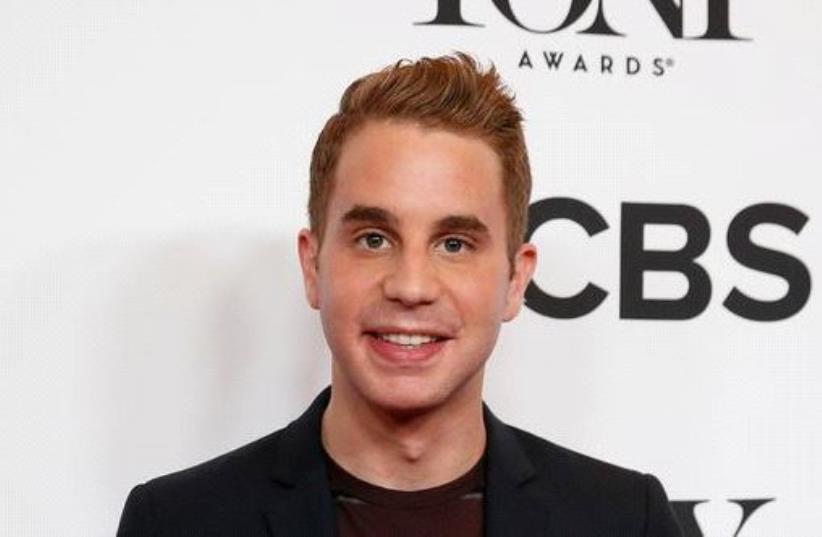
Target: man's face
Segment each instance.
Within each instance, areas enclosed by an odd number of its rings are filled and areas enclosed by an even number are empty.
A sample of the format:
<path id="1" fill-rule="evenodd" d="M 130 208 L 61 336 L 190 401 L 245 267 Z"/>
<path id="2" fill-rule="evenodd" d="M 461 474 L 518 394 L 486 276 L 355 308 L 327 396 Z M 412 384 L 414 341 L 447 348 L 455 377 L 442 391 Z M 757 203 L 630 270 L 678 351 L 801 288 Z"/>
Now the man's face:
<path id="1" fill-rule="evenodd" d="M 332 380 L 334 391 L 393 412 L 419 412 L 462 400 L 480 398 L 484 365 L 495 344 L 501 322 L 514 318 L 521 305 L 523 293 L 535 265 L 535 251 L 529 244 L 519 248 L 512 275 L 506 248 L 506 217 L 500 160 L 489 144 L 477 138 L 400 121 L 371 121 L 351 135 L 344 145 L 337 165 L 334 189 L 327 208 L 325 231 L 322 246 L 307 229 L 300 233 L 299 248 L 308 302 L 320 311 L 323 327 L 333 357 Z"/>

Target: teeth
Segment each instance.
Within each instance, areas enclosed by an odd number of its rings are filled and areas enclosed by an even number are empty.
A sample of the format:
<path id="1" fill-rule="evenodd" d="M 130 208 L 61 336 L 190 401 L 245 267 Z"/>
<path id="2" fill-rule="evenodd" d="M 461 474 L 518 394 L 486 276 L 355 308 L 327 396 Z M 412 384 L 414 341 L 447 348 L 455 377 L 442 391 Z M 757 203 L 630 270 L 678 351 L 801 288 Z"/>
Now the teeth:
<path id="1" fill-rule="evenodd" d="M 407 346 L 417 346 L 435 341 L 438 339 L 433 336 L 418 334 L 378 334 L 378 337 L 383 340 L 396 344 Z"/>

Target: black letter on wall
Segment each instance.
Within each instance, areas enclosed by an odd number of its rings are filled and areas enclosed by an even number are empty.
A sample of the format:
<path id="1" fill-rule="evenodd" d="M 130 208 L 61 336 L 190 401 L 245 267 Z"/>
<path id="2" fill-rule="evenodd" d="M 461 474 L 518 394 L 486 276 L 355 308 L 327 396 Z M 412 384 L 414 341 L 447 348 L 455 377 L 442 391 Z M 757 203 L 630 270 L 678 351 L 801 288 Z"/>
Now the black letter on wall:
<path id="1" fill-rule="evenodd" d="M 678 6 L 674 0 L 650 0 L 662 20 L 666 25 L 673 37 L 678 38 L 682 38 L 683 34 L 683 13 L 682 11 L 683 5 L 682 1 Z"/>
<path id="2" fill-rule="evenodd" d="M 699 526 L 695 516 L 695 507 L 702 503 L 706 503 L 708 500 L 680 500 L 678 501 L 671 501 L 670 504 L 678 521 L 683 537 L 703 537 L 703 534 Z"/>
<path id="3" fill-rule="evenodd" d="M 708 0 L 708 27 L 706 33 L 698 39 L 738 40 L 747 38 L 737 38 L 731 34 L 730 27 L 729 0 Z"/>
<path id="4" fill-rule="evenodd" d="M 685 205 L 622 203 L 620 317 L 632 319 L 688 319 L 697 316 L 706 308 L 711 296 L 711 283 L 708 274 L 702 266 L 693 261 L 706 250 L 709 241 L 710 229 L 707 219 L 697 208 Z M 679 272 L 687 277 L 689 285 L 686 295 L 679 299 L 644 299 L 643 294 L 643 274 L 647 271 Z M 678 225 L 686 231 L 687 239 L 684 247 L 677 251 L 644 250 L 644 228 L 646 224 L 667 224 Z"/>
<path id="5" fill-rule="evenodd" d="M 735 260 L 747 267 L 758 271 L 780 276 L 788 282 L 788 292 L 781 298 L 774 301 L 761 301 L 749 297 L 734 287 L 723 303 L 726 308 L 743 318 L 760 321 L 773 321 L 788 318 L 802 309 L 809 298 L 811 286 L 811 278 L 807 267 L 798 259 L 784 253 L 755 245 L 750 238 L 750 233 L 757 225 L 765 223 L 777 224 L 799 234 L 808 220 L 807 216 L 798 210 L 785 205 L 764 203 L 751 206 L 741 211 L 730 223 L 727 234 L 727 242 L 729 251 Z"/>
<path id="6" fill-rule="evenodd" d="M 764 505 L 774 500 L 774 498 L 768 498 L 766 499 L 731 499 L 727 501 L 738 504 L 742 510 L 742 516 L 739 524 L 733 536 L 733 537 L 737 537 L 745 524 L 752 514 Z"/>
<path id="7" fill-rule="evenodd" d="M 675 514 L 682 532 L 683 537 L 703 537 L 703 533 L 695 517 L 695 507 L 702 503 L 706 503 L 706 500 L 681 500 L 679 501 L 671 501 L 670 504 Z M 774 498 L 766 499 L 732 499 L 728 501 L 740 506 L 742 510 L 742 516 L 733 537 L 739 537 L 740 532 L 752 514 L 762 506 L 774 500 Z"/>
<path id="8" fill-rule="evenodd" d="M 610 27 L 605 17 L 603 6 L 603 0 L 599 0 L 597 13 L 594 21 L 590 27 L 584 30 L 582 30 L 578 33 L 584 34 L 605 35 L 624 36 L 624 34 L 617 32 Z"/>
<path id="9" fill-rule="evenodd" d="M 461 13 L 461 0 L 438 0 L 437 14 L 433 20 L 426 22 L 414 23 L 418 25 L 444 25 L 481 26 L 483 25 L 468 22 L 463 19 Z"/>
<path id="10" fill-rule="evenodd" d="M 607 229 L 608 225 L 601 215 L 590 205 L 575 199 L 558 197 L 540 200 L 529 206 L 529 222 L 525 240 L 529 241 L 536 230 L 543 224 L 555 219 L 566 219 L 574 221 L 584 228 L 590 237 Z M 595 309 L 607 296 L 607 291 L 589 282 L 582 291 L 572 297 L 560 298 L 547 294 L 532 281 L 526 289 L 525 298 L 525 305 L 537 313 L 553 318 L 567 319 L 580 317 Z"/>
<path id="11" fill-rule="evenodd" d="M 520 28 L 533 33 L 542 33 L 544 34 L 557 32 L 568 27 L 578 20 L 590 5 L 592 0 L 572 0 L 568 13 L 565 19 L 560 25 L 555 28 L 547 30 L 538 30 L 525 26 L 517 17 L 514 13 L 509 0 L 493 0 L 493 3 L 504 17 Z M 604 17 L 600 17 L 602 12 L 601 5 L 597 16 L 597 20 L 601 19 L 600 25 L 604 24 L 607 29 L 613 34 L 617 34 L 607 27 L 607 22 L 604 21 Z M 593 27 L 597 25 L 596 21 Z"/>

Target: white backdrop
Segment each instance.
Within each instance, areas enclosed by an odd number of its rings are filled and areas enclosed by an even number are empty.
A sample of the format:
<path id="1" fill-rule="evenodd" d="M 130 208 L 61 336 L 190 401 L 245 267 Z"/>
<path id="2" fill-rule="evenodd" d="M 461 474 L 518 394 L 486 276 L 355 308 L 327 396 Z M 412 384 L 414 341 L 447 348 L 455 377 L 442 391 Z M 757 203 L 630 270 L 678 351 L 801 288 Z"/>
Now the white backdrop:
<path id="1" fill-rule="evenodd" d="M 610 292 L 599 308 L 577 319 L 552 319 L 528 309 L 504 330 L 487 375 L 487 399 L 500 417 L 574 449 L 660 476 L 673 500 L 707 500 L 694 511 L 704 536 L 731 537 L 741 521 L 741 509 L 727 499 L 774 499 L 752 514 L 738 536 L 817 537 L 822 493 L 822 342 L 816 288 L 800 312 L 780 321 L 756 322 L 733 314 L 721 304 L 733 286 L 760 300 L 776 300 L 788 291 L 786 280 L 744 267 L 731 257 L 724 239 L 730 220 L 744 208 L 763 201 L 789 205 L 810 218 L 799 234 L 777 225 L 759 226 L 753 241 L 798 258 L 814 278 L 822 265 L 819 143 L 822 138 L 822 6 L 817 2 L 733 1 L 730 6 L 730 29 L 745 40 L 695 39 L 707 28 L 708 5 L 722 6 L 723 0 L 686 2 L 683 38 L 674 38 L 649 0 L 603 0 L 607 22 L 625 36 L 579 34 L 593 22 L 597 1 L 569 28 L 545 35 L 513 25 L 490 0 L 463 0 L 461 17 L 480 26 L 414 24 L 435 19 L 436 0 L 323 2 L 4 1 L 0 6 L 0 487 L 1 535 L 113 535 L 127 490 L 140 481 L 197 463 L 277 429 L 299 413 L 328 379 L 328 357 L 314 313 L 304 304 L 296 259 L 295 232 L 304 225 L 309 155 L 316 136 L 349 81 L 404 56 L 439 55 L 460 48 L 496 65 L 515 91 L 525 112 L 535 180 L 534 200 L 560 196 L 585 201 L 603 216 L 610 228 L 591 238 L 570 220 L 540 226 L 533 238 L 542 253 L 535 281 L 555 295 L 573 295 L 590 280 Z M 714 291 L 706 311 L 686 321 L 620 319 L 620 207 L 623 202 L 685 204 L 696 207 L 710 221 L 711 242 L 698 261 L 710 275 Z M 510 1 L 519 21 L 535 30 L 557 27 L 572 0 Z M 675 298 L 685 293 L 687 281 L 677 273 L 648 273 L 646 296 Z M 682 228 L 650 225 L 645 246 L 673 250 L 686 242 Z M 542 53 L 564 53 L 560 68 L 548 69 Z M 602 54 L 613 57 L 613 73 L 600 73 Z M 629 55 L 642 65 L 638 74 L 625 73 Z M 660 58 L 665 74 L 654 75 L 654 58 Z M 572 70 L 581 54 L 588 70 Z M 533 66 L 520 65 L 526 51 Z"/>

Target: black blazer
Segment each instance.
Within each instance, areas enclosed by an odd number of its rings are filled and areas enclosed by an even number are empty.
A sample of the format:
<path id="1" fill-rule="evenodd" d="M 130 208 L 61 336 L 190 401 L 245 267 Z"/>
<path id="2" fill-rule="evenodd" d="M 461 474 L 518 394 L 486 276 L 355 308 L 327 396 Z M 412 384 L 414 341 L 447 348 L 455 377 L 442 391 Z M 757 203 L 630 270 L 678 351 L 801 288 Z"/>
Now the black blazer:
<path id="1" fill-rule="evenodd" d="M 189 469 L 155 479 L 134 488 L 127 499 L 117 533 L 118 537 L 272 537 L 291 536 L 332 537 L 335 533 L 335 509 L 328 485 L 320 435 L 321 417 L 330 397 L 329 387 L 318 396 L 303 415 L 283 429 L 222 456 Z M 680 537 L 680 533 L 662 487 L 656 478 L 612 465 L 581 455 L 499 421 L 484 405 L 484 417 L 487 433 L 486 488 L 484 498 L 485 537 L 524 536 L 583 537 Z"/>

